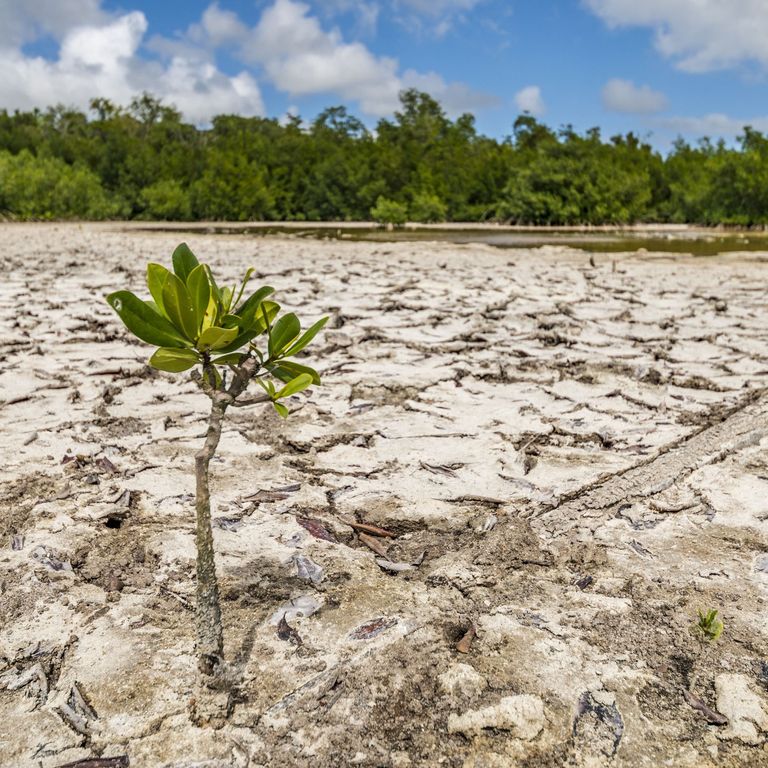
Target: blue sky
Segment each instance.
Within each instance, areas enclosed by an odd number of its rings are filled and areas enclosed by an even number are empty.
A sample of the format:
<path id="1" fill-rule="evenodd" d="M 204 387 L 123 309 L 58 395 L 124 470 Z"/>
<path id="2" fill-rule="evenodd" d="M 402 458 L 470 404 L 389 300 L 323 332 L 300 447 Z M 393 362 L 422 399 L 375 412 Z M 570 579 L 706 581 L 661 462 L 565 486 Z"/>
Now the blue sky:
<path id="1" fill-rule="evenodd" d="M 151 2 L 144 0 L 0 0 L 0 107 L 12 110 L 62 103 L 86 107 L 91 96 L 105 96 L 121 104 L 146 88 L 179 107 L 189 120 L 203 125 L 221 111 L 281 117 L 290 111 L 310 120 L 325 106 L 344 104 L 371 126 L 396 110 L 398 90 L 412 86 L 432 93 L 452 115 L 471 110 L 481 132 L 498 137 L 509 134 L 516 116 L 526 109 L 554 128 L 570 122 L 579 132 L 598 125 L 606 136 L 632 130 L 664 149 L 678 133 L 692 139 L 705 135 L 733 138 L 745 123 L 768 131 L 768 0 L 349 0 L 198 0 Z"/>

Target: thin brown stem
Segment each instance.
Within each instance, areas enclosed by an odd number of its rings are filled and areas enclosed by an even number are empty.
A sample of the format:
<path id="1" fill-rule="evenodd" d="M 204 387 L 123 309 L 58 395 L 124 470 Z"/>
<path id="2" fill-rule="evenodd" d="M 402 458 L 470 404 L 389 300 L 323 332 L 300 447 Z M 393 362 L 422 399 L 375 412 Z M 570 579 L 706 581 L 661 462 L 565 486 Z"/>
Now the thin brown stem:
<path id="1" fill-rule="evenodd" d="M 196 533 L 197 555 L 197 603 L 196 608 L 197 630 L 197 653 L 199 670 L 207 675 L 213 675 L 223 662 L 223 635 L 218 584 L 216 575 L 211 516 L 209 477 L 210 462 L 219 446 L 224 418 L 227 409 L 246 389 L 250 381 L 259 369 L 259 363 L 254 359 L 250 359 L 239 367 L 229 388 L 225 391 L 214 391 L 205 387 L 211 399 L 211 409 L 205 443 L 195 458 L 196 484 L 196 510 L 197 524 Z M 206 382 L 205 372 L 201 382 Z"/>

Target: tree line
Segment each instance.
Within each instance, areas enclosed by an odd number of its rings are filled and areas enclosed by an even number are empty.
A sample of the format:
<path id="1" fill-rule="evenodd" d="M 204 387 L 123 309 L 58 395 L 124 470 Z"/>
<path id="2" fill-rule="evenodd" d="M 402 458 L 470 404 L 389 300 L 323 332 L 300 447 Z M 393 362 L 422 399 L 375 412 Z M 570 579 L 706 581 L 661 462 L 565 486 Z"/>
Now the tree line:
<path id="1" fill-rule="evenodd" d="M 518 117 L 509 136 L 499 140 L 478 134 L 472 114 L 450 119 L 435 99 L 414 89 L 401 93 L 401 106 L 391 119 L 381 119 L 372 132 L 343 106 L 329 107 L 307 125 L 298 116 L 285 119 L 220 115 L 204 130 L 184 122 L 177 110 L 145 92 L 124 108 L 102 98 L 92 100 L 89 113 L 61 106 L 27 112 L 0 110 L 0 217 L 15 219 L 80 219 L 340 221 L 376 220 L 383 222 L 495 221 L 537 225 L 616 224 L 643 222 L 768 225 L 768 136 L 746 126 L 735 147 L 704 138 L 693 146 L 679 138 L 665 157 L 631 132 L 605 140 L 597 127 L 580 134 L 568 126 L 555 131 L 526 113 Z"/>

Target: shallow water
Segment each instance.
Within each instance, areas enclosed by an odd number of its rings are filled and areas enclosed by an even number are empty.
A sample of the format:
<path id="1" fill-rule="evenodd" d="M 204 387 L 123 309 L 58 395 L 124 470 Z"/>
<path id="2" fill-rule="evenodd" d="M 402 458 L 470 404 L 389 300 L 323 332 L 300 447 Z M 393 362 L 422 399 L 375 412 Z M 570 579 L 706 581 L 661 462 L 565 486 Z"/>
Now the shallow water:
<path id="1" fill-rule="evenodd" d="M 647 251 L 657 253 L 687 253 L 697 256 L 708 256 L 737 251 L 768 251 L 768 232 L 727 233 L 690 230 L 669 232 L 664 230 L 575 232 L 570 230 L 502 229 L 409 228 L 390 231 L 382 228 L 311 226 L 300 228 L 290 226 L 222 223 L 205 226 L 205 232 L 213 234 L 242 234 L 248 236 L 286 235 L 309 239 L 394 242 L 414 242 L 435 241 L 462 244 L 484 244 L 501 248 L 533 248 L 548 245 L 567 246 L 600 253 Z M 169 225 L 168 230 L 200 232 L 200 226 Z M 155 225 L 153 231 L 166 229 Z"/>

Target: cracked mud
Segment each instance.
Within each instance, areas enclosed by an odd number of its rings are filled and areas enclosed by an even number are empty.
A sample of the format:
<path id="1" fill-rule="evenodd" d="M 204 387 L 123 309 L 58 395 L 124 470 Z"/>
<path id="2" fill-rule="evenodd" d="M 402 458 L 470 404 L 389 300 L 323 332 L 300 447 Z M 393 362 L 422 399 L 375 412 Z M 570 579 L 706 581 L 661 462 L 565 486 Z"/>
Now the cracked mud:
<path id="1" fill-rule="evenodd" d="M 507 251 L 445 244 L 312 242 L 287 237 L 189 236 L 191 248 L 230 279 L 252 264 L 285 305 L 309 320 L 329 312 L 332 321 L 312 351 L 325 385 L 296 400 L 286 423 L 266 409 L 240 409 L 229 416 L 211 478 L 215 536 L 230 673 L 224 696 L 232 713 L 220 729 L 195 723 L 193 456 L 204 432 L 207 401 L 187 379 L 148 370 L 149 347 L 132 342 L 102 298 L 118 286 L 141 292 L 146 261 L 168 262 L 178 237 L 102 226 L 0 225 L 7 277 L 0 289 L 0 418 L 4 442 L 0 522 L 0 766 L 49 768 L 96 757 L 134 766 L 467 766 L 678 766 L 768 766 L 768 298 L 768 257 L 756 252 L 701 259 L 630 253 L 596 258 L 562 247 Z M 718 609 L 726 627 L 719 641 L 707 644 L 690 631 L 699 610 Z"/>

